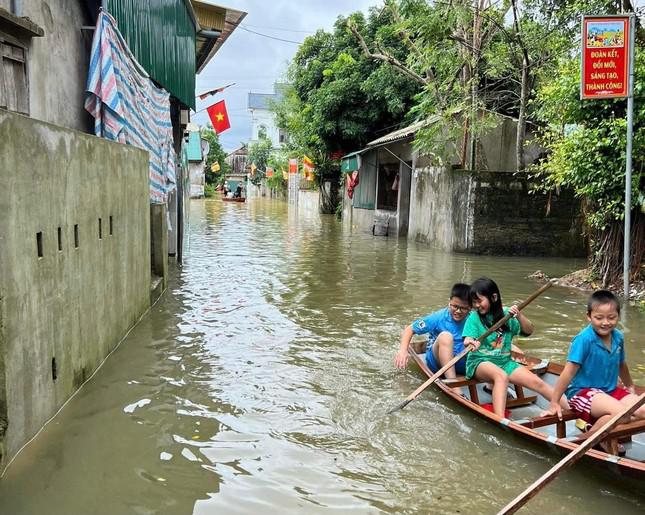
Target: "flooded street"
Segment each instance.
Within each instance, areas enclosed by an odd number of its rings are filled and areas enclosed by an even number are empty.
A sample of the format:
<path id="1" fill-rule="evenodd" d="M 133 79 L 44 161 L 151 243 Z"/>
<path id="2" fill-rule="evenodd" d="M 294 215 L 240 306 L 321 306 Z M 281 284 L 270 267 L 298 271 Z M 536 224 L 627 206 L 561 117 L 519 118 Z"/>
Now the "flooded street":
<path id="1" fill-rule="evenodd" d="M 396 372 L 392 363 L 401 330 L 416 317 L 444 306 L 452 283 L 488 275 L 499 283 L 505 304 L 525 299 L 539 285 L 525 277 L 539 268 L 550 276 L 560 276 L 583 264 L 573 260 L 509 258 L 448 254 L 417 243 L 352 232 L 334 218 L 290 212 L 286 203 L 260 199 L 241 204 L 193 200 L 185 266 L 174 271 L 169 290 L 141 321 L 97 373 L 12 464 L 0 482 L 0 515 L 287 513 L 494 513 L 559 460 L 559 454 L 507 434 L 451 403 L 432 388 L 404 410 L 389 417 L 385 412 L 426 380 L 416 368 Z M 536 497 L 521 513 L 644 513 L 644 488 L 621 487 L 621 480 L 602 471 L 576 465 Z M 525 310 L 537 329 L 532 337 L 517 340 L 520 346 L 536 357 L 564 360 L 570 340 L 585 324 L 586 293 L 554 287 Z M 645 384 L 645 314 L 629 310 L 625 350 L 635 381 Z"/>

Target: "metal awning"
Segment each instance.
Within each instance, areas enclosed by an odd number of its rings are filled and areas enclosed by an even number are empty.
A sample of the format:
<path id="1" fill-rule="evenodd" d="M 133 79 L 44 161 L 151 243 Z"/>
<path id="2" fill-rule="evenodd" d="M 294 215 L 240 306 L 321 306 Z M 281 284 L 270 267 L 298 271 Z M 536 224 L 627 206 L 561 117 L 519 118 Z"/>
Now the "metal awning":
<path id="1" fill-rule="evenodd" d="M 421 129 L 426 126 L 436 122 L 441 118 L 438 116 L 434 116 L 428 119 L 419 121 L 415 123 L 387 134 L 368 143 L 365 150 L 401 141 L 412 137 Z"/>
<path id="2" fill-rule="evenodd" d="M 361 154 L 379 147 L 412 138 L 420 129 L 439 120 L 439 116 L 434 116 L 428 119 L 419 121 L 415 123 L 387 134 L 368 143 L 366 147 L 360 150 L 349 153 L 341 158 L 341 172 L 348 173 L 359 170 L 361 165 Z"/>

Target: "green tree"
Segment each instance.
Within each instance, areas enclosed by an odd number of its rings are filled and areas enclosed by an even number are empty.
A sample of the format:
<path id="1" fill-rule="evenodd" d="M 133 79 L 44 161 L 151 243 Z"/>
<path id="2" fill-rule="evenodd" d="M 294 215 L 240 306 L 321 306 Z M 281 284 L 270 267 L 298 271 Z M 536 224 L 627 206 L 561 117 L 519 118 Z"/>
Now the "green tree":
<path id="1" fill-rule="evenodd" d="M 219 141 L 218 135 L 214 130 L 211 124 L 209 124 L 201 130 L 201 137 L 207 141 L 209 145 L 209 151 L 205 163 L 204 171 L 206 184 L 213 186 L 219 186 L 223 184 L 225 175 L 230 168 L 225 161 L 226 155 Z M 216 172 L 212 171 L 212 163 L 219 163 L 220 170 Z"/>
<path id="2" fill-rule="evenodd" d="M 287 180 L 284 179 L 283 175 L 288 169 L 288 152 L 284 150 L 275 150 L 271 155 L 267 164 L 275 171 L 273 177 L 266 177 L 266 183 L 269 188 L 275 191 L 284 193 L 287 188 Z"/>
<path id="3" fill-rule="evenodd" d="M 255 170 L 251 177 L 251 182 L 256 185 L 266 176 L 266 169 L 272 154 L 272 143 L 264 131 L 260 132 L 258 141 L 250 144 L 248 154 L 248 162 Z"/>
<path id="4" fill-rule="evenodd" d="M 409 112 L 414 103 L 413 97 L 420 91 L 419 85 L 409 78 L 401 75 L 386 64 L 376 62 L 366 57 L 357 41 L 347 30 L 347 18 L 339 17 L 331 33 L 320 30 L 314 35 L 306 38 L 290 65 L 288 76 L 291 86 L 285 93 L 283 101 L 275 106 L 278 126 L 287 131 L 289 138 L 288 148 L 301 157 L 304 153 L 313 159 L 318 173 L 324 175 L 338 170 L 338 163 L 329 159 L 330 153 L 351 151 L 360 148 L 383 133 L 411 120 Z M 350 18 L 367 33 L 370 41 L 378 36 L 387 39 L 396 47 L 396 38 L 390 31 L 391 17 L 372 8 L 367 18 L 361 13 L 352 14 Z M 403 54 L 403 45 L 399 44 L 397 49 Z"/>
<path id="5" fill-rule="evenodd" d="M 579 57 L 563 61 L 556 76 L 540 88 L 536 99 L 537 111 L 544 125 L 540 141 L 549 153 L 534 170 L 546 191 L 564 187 L 571 188 L 584 202 L 586 219 L 589 226 L 592 248 L 590 259 L 590 272 L 606 286 L 618 284 L 622 275 L 626 130 L 626 100 L 605 100 L 583 101 L 579 100 L 580 84 Z M 645 103 L 636 101 L 635 105 L 632 162 L 632 237 L 631 276 L 638 276 L 645 252 L 645 127 Z M 641 42 L 637 46 L 635 65 L 635 98 L 643 98 L 645 75 L 645 52 Z"/>

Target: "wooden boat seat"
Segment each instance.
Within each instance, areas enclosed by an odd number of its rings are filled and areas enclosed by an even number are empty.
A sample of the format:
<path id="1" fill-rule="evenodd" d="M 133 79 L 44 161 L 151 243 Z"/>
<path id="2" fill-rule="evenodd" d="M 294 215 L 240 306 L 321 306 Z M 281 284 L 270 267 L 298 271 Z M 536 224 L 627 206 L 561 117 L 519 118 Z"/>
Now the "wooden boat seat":
<path id="1" fill-rule="evenodd" d="M 562 421 L 557 416 L 553 415 L 540 417 L 540 416 L 531 418 L 525 421 L 520 422 L 521 425 L 528 428 L 534 429 L 551 425 L 556 425 L 556 434 L 558 438 L 566 438 L 566 422 L 577 419 L 579 417 L 570 410 L 563 410 L 562 415 Z"/>
<path id="2" fill-rule="evenodd" d="M 480 404 L 477 388 L 477 384 L 483 384 L 486 382 L 473 379 L 467 380 L 464 376 L 458 376 L 453 380 L 443 380 L 444 384 L 451 388 L 466 387 L 468 388 L 471 401 Z M 516 395 L 516 399 L 508 399 L 506 405 L 507 408 L 525 406 L 536 402 L 538 396 L 525 396 L 523 388 L 520 386 L 511 384 L 515 389 Z"/>
<path id="3" fill-rule="evenodd" d="M 605 443 L 606 447 L 611 454 L 618 454 L 618 444 L 631 441 L 631 436 L 637 434 L 645 432 L 645 419 L 618 425 L 611 431 L 608 434 L 603 440 Z"/>
<path id="4" fill-rule="evenodd" d="M 644 420 L 617 425 L 603 440 L 612 454 L 618 454 L 618 444 L 631 441 L 631 436 L 637 434 L 645 432 L 645 420 Z M 525 427 L 534 429 L 554 424 L 556 425 L 556 433 L 558 438 L 566 438 L 566 422 L 579 418 L 575 413 L 570 410 L 563 410 L 562 415 L 562 420 L 559 420 L 557 416 L 534 417 L 519 423 Z"/>

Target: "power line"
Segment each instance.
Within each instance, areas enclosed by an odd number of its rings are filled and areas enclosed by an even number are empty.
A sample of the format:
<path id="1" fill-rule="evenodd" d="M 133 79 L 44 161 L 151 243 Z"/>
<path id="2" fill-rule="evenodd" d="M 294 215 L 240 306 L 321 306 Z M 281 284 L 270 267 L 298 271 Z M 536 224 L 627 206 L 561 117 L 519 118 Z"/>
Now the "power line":
<path id="1" fill-rule="evenodd" d="M 260 33 L 241 26 L 239 26 L 239 28 L 245 31 L 271 39 L 295 44 L 299 45 L 303 43 L 300 41 L 296 41 L 279 38 L 272 36 Z"/>
<path id="2" fill-rule="evenodd" d="M 255 28 L 272 30 L 288 32 L 314 34 L 315 32 L 314 31 L 310 31 L 291 29 L 275 27 L 263 26 L 261 26 L 249 24 L 244 23 L 239 25 L 241 27 L 251 27 Z"/>

